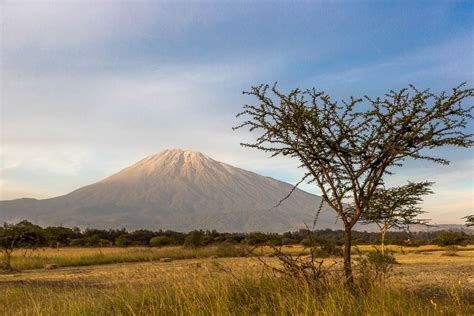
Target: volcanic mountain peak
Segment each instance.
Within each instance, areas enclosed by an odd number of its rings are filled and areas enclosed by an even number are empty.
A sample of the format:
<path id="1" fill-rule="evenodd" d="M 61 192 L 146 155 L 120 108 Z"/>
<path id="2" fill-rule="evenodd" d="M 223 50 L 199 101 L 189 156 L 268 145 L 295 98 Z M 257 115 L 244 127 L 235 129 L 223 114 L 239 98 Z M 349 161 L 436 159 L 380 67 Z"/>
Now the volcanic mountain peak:
<path id="1" fill-rule="evenodd" d="M 181 177 L 189 178 L 201 174 L 210 172 L 223 171 L 228 169 L 228 165 L 218 162 L 199 152 L 177 149 L 168 149 L 161 152 L 149 156 L 113 175 L 100 182 L 109 182 L 122 181 L 134 179 L 143 179 L 153 177 L 167 178 L 168 180 L 172 178 Z"/>
<path id="2" fill-rule="evenodd" d="M 83 187 L 63 196 L 39 201 L 25 201 L 19 200 L 0 202 L 0 221 L 9 221 L 31 219 L 43 225 L 56 225 L 60 223 L 71 226 L 112 228 L 117 227 L 157 229 L 169 229 L 185 231 L 196 229 L 216 229 L 222 231 L 283 231 L 301 228 L 314 219 L 314 211 L 320 203 L 321 198 L 296 189 L 290 198 L 278 207 L 272 208 L 294 188 L 289 184 L 217 161 L 201 153 L 187 150 L 169 149 L 147 157 L 99 182 Z M 324 214 L 319 217 L 320 227 L 333 227 L 335 218 L 332 213 Z"/>

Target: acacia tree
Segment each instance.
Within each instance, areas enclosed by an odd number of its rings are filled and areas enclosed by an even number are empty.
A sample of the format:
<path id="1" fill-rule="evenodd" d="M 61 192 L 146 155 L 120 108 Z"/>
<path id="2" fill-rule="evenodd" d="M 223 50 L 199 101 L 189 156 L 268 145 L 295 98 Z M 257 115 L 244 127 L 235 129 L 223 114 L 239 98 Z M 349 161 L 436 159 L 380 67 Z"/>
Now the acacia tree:
<path id="1" fill-rule="evenodd" d="M 466 223 L 465 225 L 469 227 L 474 226 L 474 215 L 469 215 L 463 218 L 466 219 Z"/>
<path id="2" fill-rule="evenodd" d="M 471 134 L 466 133 L 467 122 L 471 119 L 472 106 L 463 106 L 463 101 L 474 96 L 474 90 L 466 88 L 464 83 L 452 90 L 450 94 L 444 92 L 436 96 L 428 90 L 419 91 L 413 85 L 399 91 L 391 91 L 382 98 L 373 99 L 367 96 L 359 99 L 351 97 L 349 101 L 340 103 L 334 101 L 325 93 L 315 89 L 301 90 L 297 88 L 285 94 L 276 89 L 276 84 L 271 87 L 267 85 L 254 86 L 244 94 L 257 98 L 258 105 L 245 105 L 243 111 L 236 117 L 245 117 L 244 121 L 234 129 L 246 127 L 251 131 L 259 132 L 255 142 L 241 145 L 271 153 L 272 157 L 280 155 L 297 158 L 306 172 L 301 182 L 306 179 L 317 184 L 324 200 L 339 216 L 344 226 L 345 237 L 344 254 L 344 267 L 346 282 L 350 284 L 353 280 L 351 262 L 351 230 L 366 210 L 374 194 L 383 181 L 384 176 L 390 173 L 392 167 L 402 165 L 406 158 L 422 159 L 448 165 L 448 160 L 430 155 L 430 150 L 448 145 L 460 147 L 471 147 L 474 142 Z M 346 208 L 347 202 L 353 205 L 353 210 Z"/>
<path id="3" fill-rule="evenodd" d="M 404 229 L 408 229 L 410 225 L 417 224 L 427 224 L 428 220 L 417 217 L 425 212 L 417 205 L 422 202 L 422 196 L 433 193 L 430 188 L 433 183 L 429 182 L 421 182 L 419 183 L 409 183 L 406 185 L 387 189 L 381 188 L 376 189 L 370 201 L 368 208 L 361 215 L 360 219 L 362 224 L 368 224 L 375 223 L 379 228 L 381 235 L 381 251 L 383 256 L 385 253 L 384 244 L 387 231 L 392 228 Z"/>
<path id="4" fill-rule="evenodd" d="M 0 228 L 0 252 L 2 256 L 0 263 L 0 269 L 7 271 L 12 271 L 13 269 L 11 263 L 12 255 L 15 250 L 19 248 L 29 249 L 30 248 L 34 248 L 40 246 L 44 246 L 47 244 L 45 236 L 40 227 L 32 224 L 27 221 L 23 221 L 14 225 L 4 224 L 4 226 Z"/>

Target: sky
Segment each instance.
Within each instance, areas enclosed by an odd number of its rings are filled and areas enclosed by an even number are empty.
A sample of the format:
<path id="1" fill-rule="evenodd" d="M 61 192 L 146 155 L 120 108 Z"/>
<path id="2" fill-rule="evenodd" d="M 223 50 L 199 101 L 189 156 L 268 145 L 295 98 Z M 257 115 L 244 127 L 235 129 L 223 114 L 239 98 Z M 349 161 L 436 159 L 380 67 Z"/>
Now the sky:
<path id="1" fill-rule="evenodd" d="M 253 140 L 254 136 L 243 130 L 231 130 L 240 121 L 234 117 L 244 104 L 256 101 L 241 93 L 253 85 L 278 81 L 280 89 L 317 87 L 338 100 L 366 95 L 376 97 L 414 83 L 419 89 L 429 88 L 435 92 L 449 90 L 462 82 L 474 83 L 474 1 L 118 1 L 7 1 L 1 1 L 0 142 L 0 200 L 25 197 L 46 198 L 61 195 L 101 179 L 147 156 L 168 148 L 180 148 L 200 151 L 217 160 L 290 183 L 298 182 L 302 174 L 297 161 L 283 158 L 269 158 L 267 154 L 241 147 L 239 143 Z M 434 181 L 435 194 L 427 198 L 423 206 L 434 223 L 463 223 L 462 217 L 474 212 L 474 150 L 446 148 L 438 153 L 452 161 L 448 167 L 425 162 L 409 162 L 388 180 L 390 184 L 400 185 L 410 181 Z M 302 184 L 301 189 L 318 194 L 319 190 L 314 185 Z"/>

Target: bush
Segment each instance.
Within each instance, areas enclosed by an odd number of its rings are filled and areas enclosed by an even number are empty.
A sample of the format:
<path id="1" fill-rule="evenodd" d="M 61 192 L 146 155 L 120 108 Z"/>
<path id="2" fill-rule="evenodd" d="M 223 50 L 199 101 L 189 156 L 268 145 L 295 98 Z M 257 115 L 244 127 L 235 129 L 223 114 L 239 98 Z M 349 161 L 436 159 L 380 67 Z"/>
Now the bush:
<path id="1" fill-rule="evenodd" d="M 457 245 L 466 246 L 469 242 L 469 236 L 463 232 L 458 232 L 448 231 L 442 233 L 434 239 L 433 240 L 434 243 L 440 246 L 444 246 Z"/>
<path id="2" fill-rule="evenodd" d="M 99 235 L 94 235 L 88 238 L 87 239 L 87 245 L 90 246 L 99 246 L 101 241 L 101 239 Z"/>
<path id="3" fill-rule="evenodd" d="M 314 257 L 323 257 L 342 256 L 343 252 L 342 249 L 335 240 L 330 240 L 320 239 L 313 237 L 307 237 L 300 242 L 304 247 L 311 248 L 311 251 Z"/>
<path id="4" fill-rule="evenodd" d="M 149 242 L 150 246 L 155 247 L 162 247 L 167 246 L 172 244 L 172 239 L 166 236 L 158 236 L 156 237 L 151 238 Z"/>
<path id="5" fill-rule="evenodd" d="M 343 251 L 341 247 L 337 245 L 336 241 L 328 240 L 324 241 L 322 241 L 321 244 L 320 256 L 341 256 L 343 255 Z"/>
<path id="6" fill-rule="evenodd" d="M 119 236 L 115 239 L 115 245 L 121 247 L 126 247 L 130 245 L 131 245 L 131 241 L 128 235 L 127 234 L 123 234 Z"/>
<path id="7" fill-rule="evenodd" d="M 105 239 L 100 239 L 99 242 L 99 246 L 102 247 L 106 247 L 111 246 L 112 243 L 109 240 Z"/>
<path id="8" fill-rule="evenodd" d="M 80 247 L 85 245 L 85 240 L 83 239 L 72 239 L 69 244 L 70 246 L 75 247 Z"/>
<path id="9" fill-rule="evenodd" d="M 184 242 L 184 246 L 190 248 L 196 248 L 204 246 L 204 232 L 200 231 L 191 231 L 186 237 Z"/>
<path id="10" fill-rule="evenodd" d="M 313 247 L 317 245 L 316 239 L 314 238 L 306 238 L 302 240 L 301 240 L 300 244 L 305 247 Z"/>
<path id="11" fill-rule="evenodd" d="M 357 263 L 357 268 L 359 271 L 359 281 L 363 287 L 369 287 L 375 284 L 376 281 L 380 282 L 385 279 L 385 278 L 392 269 L 393 265 L 397 263 L 396 259 L 394 258 L 393 253 L 387 251 L 386 250 L 384 254 L 379 248 L 375 248 L 375 249 L 364 254 L 360 252 L 358 248 L 355 248 L 359 255 L 354 259 Z"/>
<path id="12" fill-rule="evenodd" d="M 378 248 L 376 249 L 368 252 L 367 255 L 368 262 L 376 266 L 382 266 L 388 264 L 396 264 L 397 262 L 395 258 L 391 252 L 386 252 L 383 254 Z"/>
<path id="13" fill-rule="evenodd" d="M 446 250 L 443 254 L 442 252 L 442 256 L 453 256 L 451 257 L 460 256 L 457 253 L 459 250 L 457 246 L 455 245 L 451 245 L 446 247 Z"/>

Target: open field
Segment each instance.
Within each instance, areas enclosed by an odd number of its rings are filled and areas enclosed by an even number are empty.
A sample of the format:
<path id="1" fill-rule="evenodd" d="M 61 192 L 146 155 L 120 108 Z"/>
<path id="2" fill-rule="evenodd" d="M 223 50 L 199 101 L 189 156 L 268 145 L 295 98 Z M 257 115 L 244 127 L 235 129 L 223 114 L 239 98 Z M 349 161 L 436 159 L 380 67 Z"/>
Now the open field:
<path id="1" fill-rule="evenodd" d="M 46 264 L 54 263 L 61 267 L 86 266 L 92 265 L 137 262 L 144 262 L 157 261 L 163 258 L 170 258 L 176 260 L 182 259 L 205 258 L 213 256 L 224 257 L 232 257 L 245 254 L 248 249 L 238 245 L 233 247 L 225 247 L 211 246 L 194 249 L 184 248 L 180 246 L 159 248 L 143 247 L 130 247 L 126 248 L 114 247 L 95 248 L 91 247 L 77 248 L 61 248 L 57 249 L 49 248 L 44 248 L 32 250 L 19 250 L 14 253 L 12 260 L 12 265 L 19 270 L 40 269 Z M 411 253 L 436 252 L 443 251 L 446 249 L 435 245 L 431 245 L 416 247 L 403 247 L 390 245 L 386 248 L 400 254 L 405 253 L 409 254 Z M 299 245 L 292 246 L 283 246 L 281 250 L 285 253 L 297 254 L 309 252 Z M 260 247 L 254 250 L 254 254 L 259 255 L 267 255 L 272 253 L 273 249 L 266 247 Z M 375 247 L 371 245 L 356 246 L 363 252 L 371 250 Z M 465 247 L 458 247 L 459 251 L 469 251 L 474 250 L 474 245 L 470 245 Z"/>
<path id="2" fill-rule="evenodd" d="M 312 288 L 299 281 L 275 275 L 256 258 L 201 258 L 177 260 L 170 262 L 155 261 L 101 265 L 67 267 L 49 271 L 39 270 L 29 270 L 18 273 L 0 275 L 0 315 L 150 315 L 189 314 L 214 315 L 271 314 L 313 315 L 432 315 L 436 314 L 455 315 L 468 315 L 474 313 L 474 252 L 471 247 L 454 257 L 443 256 L 441 251 L 433 251 L 397 253 L 396 258 L 402 264 L 394 266 L 394 271 L 386 282 L 371 289 L 348 291 L 336 279 L 325 290 Z M 100 250 L 105 257 L 125 258 L 143 257 L 148 249 L 150 256 L 172 257 L 183 249 L 173 248 L 156 249 L 144 248 L 105 248 Z M 76 249 L 70 248 L 57 250 L 37 250 L 24 257 L 36 256 L 55 260 L 59 263 L 87 256 L 93 257 L 98 250 L 92 248 Z M 193 254 L 204 257 L 216 251 L 212 248 L 204 248 Z M 277 266 L 280 262 L 276 258 L 263 257 L 268 264 Z M 341 260 L 329 258 L 327 262 L 337 261 L 337 269 Z M 285 251 L 297 251 L 294 246 Z"/>

